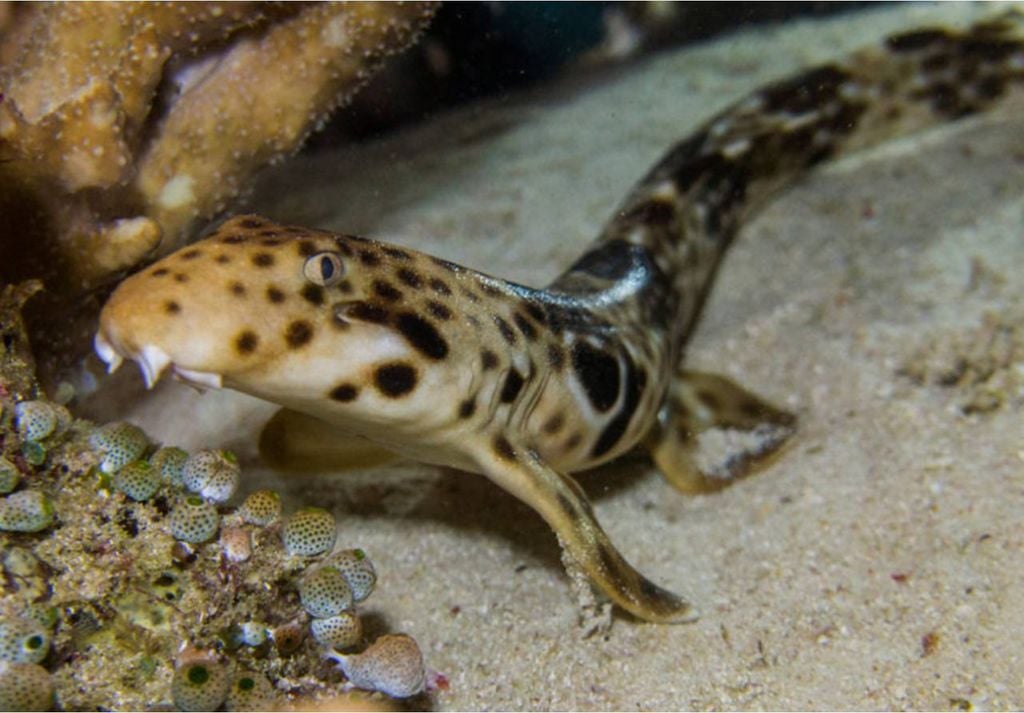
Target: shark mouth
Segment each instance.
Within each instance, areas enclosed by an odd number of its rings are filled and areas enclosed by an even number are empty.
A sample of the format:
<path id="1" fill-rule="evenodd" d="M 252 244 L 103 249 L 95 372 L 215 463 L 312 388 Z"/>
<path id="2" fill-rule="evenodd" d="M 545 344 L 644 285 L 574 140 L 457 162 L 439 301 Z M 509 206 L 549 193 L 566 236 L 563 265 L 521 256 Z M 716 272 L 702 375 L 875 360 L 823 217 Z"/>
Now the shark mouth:
<path id="1" fill-rule="evenodd" d="M 222 378 L 220 374 L 191 370 L 172 364 L 170 357 L 158 347 L 148 345 L 141 348 L 138 354 L 126 355 L 138 364 L 143 376 L 147 389 L 151 389 L 163 374 L 170 366 L 176 378 L 201 388 L 222 388 Z M 106 364 L 108 373 L 113 373 L 120 367 L 124 360 L 120 351 L 100 332 L 94 338 L 94 349 L 99 358 Z"/>

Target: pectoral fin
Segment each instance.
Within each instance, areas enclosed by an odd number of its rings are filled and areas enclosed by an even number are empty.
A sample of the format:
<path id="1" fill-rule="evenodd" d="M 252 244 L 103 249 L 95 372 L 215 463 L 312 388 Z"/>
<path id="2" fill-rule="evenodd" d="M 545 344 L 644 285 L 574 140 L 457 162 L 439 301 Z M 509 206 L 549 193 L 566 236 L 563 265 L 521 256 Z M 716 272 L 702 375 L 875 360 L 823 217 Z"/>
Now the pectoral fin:
<path id="1" fill-rule="evenodd" d="M 270 466 L 278 470 L 309 472 L 340 471 L 376 466 L 396 460 L 399 456 L 364 438 L 342 432 L 336 426 L 299 412 L 284 408 L 276 412 L 263 428 L 259 441 L 259 452 L 264 461 Z"/>
<path id="2" fill-rule="evenodd" d="M 492 480 L 534 508 L 555 532 L 564 550 L 595 587 L 619 606 L 642 619 L 653 622 L 686 622 L 695 620 L 699 614 L 690 604 L 675 594 L 653 583 L 635 570 L 619 553 L 599 524 L 583 491 L 573 479 L 550 468 L 532 450 L 510 442 L 500 434 L 477 459 L 482 471 Z"/>
<path id="3" fill-rule="evenodd" d="M 795 416 L 776 407 L 723 376 L 701 372 L 680 370 L 660 415 L 658 425 L 648 438 L 648 446 L 656 465 L 674 487 L 686 493 L 699 493 L 721 489 L 767 465 L 795 432 Z M 715 453 L 709 454 L 702 453 L 702 436 L 717 428 L 720 436 Z"/>

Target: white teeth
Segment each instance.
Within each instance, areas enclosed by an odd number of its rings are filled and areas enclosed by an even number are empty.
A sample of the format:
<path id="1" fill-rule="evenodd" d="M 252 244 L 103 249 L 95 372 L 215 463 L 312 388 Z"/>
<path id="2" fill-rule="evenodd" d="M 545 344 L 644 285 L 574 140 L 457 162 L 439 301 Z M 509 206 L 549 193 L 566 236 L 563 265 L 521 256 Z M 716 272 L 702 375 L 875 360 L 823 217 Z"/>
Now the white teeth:
<path id="1" fill-rule="evenodd" d="M 107 373 L 114 373 L 122 363 L 123 359 L 101 332 L 97 332 L 94 338 L 94 349 L 99 358 L 107 365 Z"/>
<path id="2" fill-rule="evenodd" d="M 159 378 L 162 373 L 170 363 L 170 357 L 160 349 L 150 345 L 143 347 L 140 354 L 136 360 L 142 370 L 147 389 L 152 387 Z"/>
<path id="3" fill-rule="evenodd" d="M 175 373 L 182 378 L 197 385 L 218 389 L 222 387 L 222 378 L 220 374 L 209 372 L 196 371 L 175 367 Z"/>

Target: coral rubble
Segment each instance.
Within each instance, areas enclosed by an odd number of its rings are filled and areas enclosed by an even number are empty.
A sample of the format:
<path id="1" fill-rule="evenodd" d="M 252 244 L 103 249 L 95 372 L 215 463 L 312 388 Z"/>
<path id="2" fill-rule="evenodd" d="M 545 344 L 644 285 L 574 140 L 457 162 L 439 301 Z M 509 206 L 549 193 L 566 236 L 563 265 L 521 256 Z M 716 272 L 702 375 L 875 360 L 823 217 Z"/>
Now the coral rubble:
<path id="1" fill-rule="evenodd" d="M 46 278 L 49 288 L 77 296 L 147 259 L 179 248 L 197 228 L 246 188 L 258 170 L 293 153 L 334 108 L 350 99 L 387 56 L 412 43 L 435 9 L 431 3 L 169 3 L 44 4 L 10 12 L 0 31 L 0 193 L 0 209 L 9 228 L 0 243 L 1 280 L 12 281 L 30 276 Z"/>

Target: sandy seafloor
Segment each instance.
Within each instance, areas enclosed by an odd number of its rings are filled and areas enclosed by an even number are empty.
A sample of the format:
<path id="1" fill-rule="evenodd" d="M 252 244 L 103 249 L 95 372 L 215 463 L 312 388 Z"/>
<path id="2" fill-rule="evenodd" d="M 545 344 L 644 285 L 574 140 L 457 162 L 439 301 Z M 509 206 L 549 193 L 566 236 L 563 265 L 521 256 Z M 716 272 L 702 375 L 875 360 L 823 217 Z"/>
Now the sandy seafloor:
<path id="1" fill-rule="evenodd" d="M 746 226 L 725 262 L 688 352 L 691 366 L 724 372 L 800 415 L 795 443 L 772 467 L 719 493 L 691 498 L 677 494 L 641 456 L 580 477 L 604 525 L 627 558 L 652 579 L 690 597 L 704 613 L 694 625 L 656 626 L 618 616 L 608 634 L 584 639 L 554 538 L 539 517 L 481 477 L 412 464 L 352 474 L 292 477 L 267 471 L 256 459 L 255 434 L 273 408 L 239 395 L 213 392 L 202 395 L 172 382 L 102 415 L 128 417 L 168 444 L 231 447 L 243 457 L 248 491 L 268 484 L 287 494 L 288 502 L 332 505 L 340 517 L 340 544 L 366 548 L 382 576 L 369 608 L 379 627 L 412 633 L 451 686 L 428 701 L 438 709 L 1020 708 L 1024 706 L 1024 452 L 1020 318 L 1024 313 L 1024 125 L 1003 115 L 916 137 L 818 171 Z M 725 104 L 768 80 L 875 40 L 895 29 L 995 12 L 998 6 L 888 6 L 857 15 L 758 30 L 582 79 L 566 79 L 534 92 L 467 109 L 378 144 L 296 161 L 267 178 L 248 206 L 281 220 L 392 240 L 515 280 L 542 285 L 573 260 L 635 181 L 669 144 Z M 1007 403 L 994 410 L 965 416 L 959 407 L 978 396 L 968 385 L 910 379 L 902 368 L 920 363 L 937 373 L 963 355 L 969 370 L 990 357 Z M 131 392 L 140 379 L 124 370 L 116 380 Z"/>

